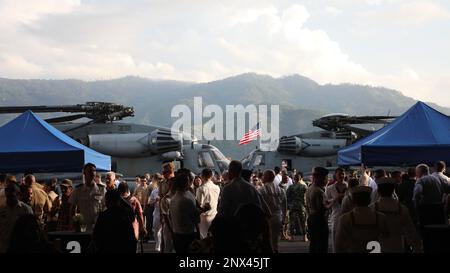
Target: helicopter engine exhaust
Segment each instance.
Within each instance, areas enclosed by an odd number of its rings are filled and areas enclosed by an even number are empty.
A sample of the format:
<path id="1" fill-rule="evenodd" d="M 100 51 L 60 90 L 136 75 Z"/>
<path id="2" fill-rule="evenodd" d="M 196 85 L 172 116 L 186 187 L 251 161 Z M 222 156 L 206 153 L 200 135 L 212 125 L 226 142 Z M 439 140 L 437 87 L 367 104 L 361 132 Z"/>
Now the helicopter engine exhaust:
<path id="1" fill-rule="evenodd" d="M 120 134 L 90 134 L 88 137 L 88 146 L 97 151 L 111 156 L 122 157 L 132 157 L 152 155 L 159 154 L 163 154 L 167 155 L 168 152 L 182 152 L 182 135 L 178 133 L 172 134 L 172 131 L 158 129 L 148 133 Z"/>
<path id="2" fill-rule="evenodd" d="M 294 136 L 288 137 L 281 137 L 278 148 L 278 152 L 288 154 L 292 154 L 313 157 L 321 157 L 326 156 L 335 155 L 338 150 L 346 146 L 346 139 L 304 139 Z"/>

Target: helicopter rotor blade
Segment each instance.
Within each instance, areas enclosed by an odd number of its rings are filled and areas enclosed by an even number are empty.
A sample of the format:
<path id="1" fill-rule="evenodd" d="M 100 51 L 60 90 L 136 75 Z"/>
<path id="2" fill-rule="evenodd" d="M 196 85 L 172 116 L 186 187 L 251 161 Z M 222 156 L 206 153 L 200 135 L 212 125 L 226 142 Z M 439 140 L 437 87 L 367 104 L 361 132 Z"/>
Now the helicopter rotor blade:
<path id="1" fill-rule="evenodd" d="M 65 133 L 79 129 L 87 126 L 91 124 L 96 123 L 96 120 L 91 120 L 87 122 L 77 126 L 67 129 L 61 132 Z"/>
<path id="2" fill-rule="evenodd" d="M 72 115 L 59 117 L 46 119 L 45 121 L 49 123 L 57 123 L 71 121 L 86 117 L 86 115 L 84 114 L 78 114 L 76 115 Z"/>
<path id="3" fill-rule="evenodd" d="M 344 125 L 343 127 L 348 130 L 352 132 L 357 134 L 360 137 L 364 137 L 368 135 L 369 135 L 374 132 L 374 131 L 362 128 L 356 127 L 349 125 Z"/>
<path id="4" fill-rule="evenodd" d="M 347 124 L 384 124 L 389 123 L 389 121 L 380 119 L 369 119 L 357 118 L 359 119 L 352 121 L 354 122 L 350 122 Z"/>

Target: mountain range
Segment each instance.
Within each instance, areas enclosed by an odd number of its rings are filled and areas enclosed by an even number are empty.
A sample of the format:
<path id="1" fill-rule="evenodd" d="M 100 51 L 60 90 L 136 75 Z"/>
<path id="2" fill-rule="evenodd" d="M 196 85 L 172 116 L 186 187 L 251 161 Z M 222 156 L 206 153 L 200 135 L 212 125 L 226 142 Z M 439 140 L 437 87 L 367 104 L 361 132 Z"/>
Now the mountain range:
<path id="1" fill-rule="evenodd" d="M 192 107 L 194 97 L 202 97 L 204 106 L 214 104 L 221 106 L 224 111 L 226 105 L 275 104 L 280 106 L 280 135 L 289 135 L 318 129 L 313 127 L 311 121 L 326 114 L 335 113 L 344 113 L 352 115 L 400 115 L 416 102 L 413 98 L 404 96 L 401 92 L 387 88 L 352 84 L 333 84 L 321 85 L 308 78 L 296 74 L 277 78 L 266 75 L 248 73 L 205 83 L 186 82 L 166 80 L 155 80 L 131 76 L 116 79 L 95 81 L 67 80 L 21 80 L 0 78 L 0 106 L 37 105 L 68 105 L 84 103 L 90 101 L 99 101 L 112 102 L 134 107 L 135 116 L 123 121 L 145 124 L 151 124 L 170 127 L 174 120 L 171 116 L 172 107 L 179 104 L 184 104 Z M 227 156 L 240 159 L 256 146 L 256 142 L 236 149 L 238 141 L 211 141 Z M 430 103 L 431 106 L 446 114 L 450 114 L 450 109 Z M 0 124 L 3 124 L 14 117 L 14 115 L 1 115 Z M 51 115 L 41 115 L 46 117 Z"/>

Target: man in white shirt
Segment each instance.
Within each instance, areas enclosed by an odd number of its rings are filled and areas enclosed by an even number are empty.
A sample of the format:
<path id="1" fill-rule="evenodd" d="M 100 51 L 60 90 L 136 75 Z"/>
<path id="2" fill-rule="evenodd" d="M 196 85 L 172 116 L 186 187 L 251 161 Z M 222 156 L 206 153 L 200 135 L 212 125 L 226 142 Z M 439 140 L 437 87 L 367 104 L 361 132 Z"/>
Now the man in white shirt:
<path id="1" fill-rule="evenodd" d="M 275 173 L 275 177 L 273 181 L 276 186 L 279 186 L 280 184 L 283 180 L 283 176 L 287 176 L 287 184 L 286 189 L 292 185 L 293 185 L 293 181 L 292 180 L 288 175 L 287 169 L 283 168 L 280 172 L 280 168 L 279 167 L 275 167 L 274 169 Z"/>
<path id="2" fill-rule="evenodd" d="M 372 193 L 377 190 L 377 185 L 375 181 L 370 175 L 371 174 L 369 170 L 365 169 L 365 167 L 361 167 L 360 172 L 361 172 L 361 176 L 359 179 L 359 185 L 362 186 L 369 186 L 371 189 L 372 187 Z"/>
<path id="3" fill-rule="evenodd" d="M 196 197 L 197 201 L 201 208 L 209 207 L 210 209 L 200 215 L 200 222 L 199 227 L 200 231 L 200 235 L 202 239 L 207 237 L 208 231 L 209 228 L 217 213 L 218 199 L 220 195 L 220 187 L 214 184 L 212 180 L 213 174 L 212 169 L 203 169 L 201 177 L 203 183 L 197 190 Z"/>
<path id="4" fill-rule="evenodd" d="M 160 200 L 158 187 L 156 187 L 151 193 L 148 200 L 148 205 L 152 205 L 154 206 L 153 217 L 153 231 L 155 239 L 155 250 L 159 252 L 161 251 L 162 233 L 162 226 L 160 220 L 160 204 L 159 202 Z"/>
<path id="5" fill-rule="evenodd" d="M 195 197 L 189 190 L 189 177 L 183 173 L 176 176 L 173 185 L 176 191 L 170 202 L 169 214 L 173 233 L 173 242 L 176 253 L 188 253 L 190 244 L 197 238 L 196 227 L 199 222 L 200 211 L 197 208 Z"/>
<path id="6" fill-rule="evenodd" d="M 335 243 L 335 237 L 338 224 L 338 220 L 342 213 L 341 208 L 342 202 L 348 187 L 347 183 L 344 182 L 345 176 L 345 171 L 341 168 L 337 168 L 335 172 L 336 182 L 330 186 L 327 187 L 325 191 L 325 195 L 328 201 L 331 205 L 332 212 L 331 215 L 331 235 L 332 249 L 335 254 L 336 252 Z"/>
<path id="7" fill-rule="evenodd" d="M 281 183 L 282 179 L 281 171 L 279 167 L 275 167 L 274 169 L 275 175 L 275 179 L 274 177 L 273 183 L 277 186 Z"/>
<path id="8" fill-rule="evenodd" d="M 441 183 L 442 190 L 443 196 L 443 203 L 445 203 L 447 198 L 448 193 L 450 193 L 450 179 L 449 177 L 445 175 L 446 169 L 446 163 L 442 161 L 438 161 L 435 165 L 435 171 L 432 175 L 439 179 Z"/>
<path id="9" fill-rule="evenodd" d="M 373 178 L 369 177 L 368 184 L 369 187 L 371 187 L 373 192 L 376 191 L 377 191 L 378 187 L 377 183 L 376 182 Z"/>
<path id="10" fill-rule="evenodd" d="M 369 187 L 373 188 L 372 189 L 372 193 L 371 197 L 372 199 L 371 203 L 377 202 L 379 198 L 378 189 L 378 181 L 382 180 L 385 178 L 387 178 L 387 174 L 385 170 L 383 169 L 379 169 L 375 171 L 374 175 L 374 179 L 369 179 Z M 395 193 L 395 191 L 393 195 L 395 199 L 397 199 Z"/>

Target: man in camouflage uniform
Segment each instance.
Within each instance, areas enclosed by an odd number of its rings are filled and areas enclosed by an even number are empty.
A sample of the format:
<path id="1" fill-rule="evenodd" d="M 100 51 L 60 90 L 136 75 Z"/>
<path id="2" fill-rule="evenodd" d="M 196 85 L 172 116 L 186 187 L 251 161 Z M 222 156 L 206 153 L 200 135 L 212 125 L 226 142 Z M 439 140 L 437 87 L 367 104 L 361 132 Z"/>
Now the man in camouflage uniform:
<path id="1" fill-rule="evenodd" d="M 306 221 L 305 194 L 308 187 L 303 180 L 303 173 L 296 173 L 294 177 L 294 184 L 288 188 L 286 193 L 287 197 L 289 215 L 290 235 L 301 235 L 305 241 L 307 241 L 306 230 Z"/>

